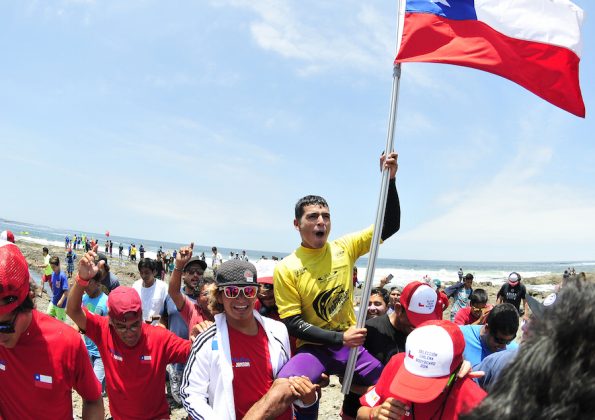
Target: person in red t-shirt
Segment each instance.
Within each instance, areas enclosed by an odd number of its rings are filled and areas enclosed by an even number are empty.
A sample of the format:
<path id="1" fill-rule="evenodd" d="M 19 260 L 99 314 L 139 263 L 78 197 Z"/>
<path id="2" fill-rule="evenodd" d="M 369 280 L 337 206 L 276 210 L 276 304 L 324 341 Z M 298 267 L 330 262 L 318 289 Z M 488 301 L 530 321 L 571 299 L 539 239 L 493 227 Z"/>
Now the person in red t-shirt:
<path id="1" fill-rule="evenodd" d="M 438 320 L 425 322 L 408 335 L 404 352 L 393 356 L 384 369 L 375 387 L 362 396 L 360 400 L 362 407 L 358 410 L 357 419 L 363 420 L 374 419 L 399 419 L 403 418 L 424 419 L 439 419 L 444 420 L 457 419 L 459 414 L 468 412 L 478 405 L 487 394 L 469 377 L 459 378 L 458 372 L 463 362 L 463 353 L 465 346 L 465 340 L 458 326 L 450 321 Z"/>
<path id="2" fill-rule="evenodd" d="M 190 341 L 182 339 L 164 328 L 147 324 L 142 319 L 142 308 L 140 296 L 136 290 L 130 287 L 120 286 L 111 292 L 108 299 L 108 317 L 97 316 L 81 308 L 82 297 L 86 283 L 98 273 L 99 268 L 95 262 L 96 252 L 88 251 L 79 263 L 79 270 L 67 304 L 67 314 L 77 325 L 97 346 L 104 364 L 106 379 L 106 388 L 110 405 L 110 412 L 114 419 L 138 419 L 142 418 L 161 419 L 169 418 L 169 407 L 164 393 L 166 366 L 170 363 L 183 363 L 187 361 L 190 350 Z"/>
<path id="3" fill-rule="evenodd" d="M 217 270 L 216 277 L 217 289 L 213 291 L 214 308 L 216 312 L 215 323 L 199 336 L 193 344 L 191 354 L 184 372 L 180 393 L 184 407 L 192 418 L 241 419 L 256 419 L 267 418 L 292 419 L 291 403 L 298 398 L 305 404 L 311 405 L 317 401 L 317 386 L 304 377 L 293 377 L 286 379 L 275 379 L 280 369 L 289 359 L 290 354 L 288 333 L 283 323 L 262 316 L 254 310 L 258 289 L 256 266 L 246 261 L 233 259 L 222 263 Z M 179 252 L 181 260 L 188 259 L 192 251 L 190 247 L 182 247 Z"/>
<path id="4" fill-rule="evenodd" d="M 488 304 L 488 293 L 483 289 L 475 289 L 470 296 L 470 305 L 459 310 L 455 316 L 454 323 L 458 325 L 482 325 L 486 323 L 487 317 L 494 306 Z"/>
<path id="5" fill-rule="evenodd" d="M 83 341 L 75 330 L 66 324 L 36 310 L 30 295 L 29 275 L 27 262 L 16 245 L 0 240 L 0 418 L 23 419 L 37 418 L 60 419 L 73 418 L 72 389 L 76 390 L 83 399 L 82 416 L 86 419 L 104 419 L 103 401 L 101 397 L 101 386 L 95 376 Z"/>

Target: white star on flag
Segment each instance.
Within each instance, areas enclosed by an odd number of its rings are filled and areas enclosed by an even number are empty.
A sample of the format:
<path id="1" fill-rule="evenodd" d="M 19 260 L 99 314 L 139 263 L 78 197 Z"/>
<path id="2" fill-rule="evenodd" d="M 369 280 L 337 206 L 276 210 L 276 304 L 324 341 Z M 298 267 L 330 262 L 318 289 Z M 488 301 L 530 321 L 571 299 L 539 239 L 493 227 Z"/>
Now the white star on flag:
<path id="1" fill-rule="evenodd" d="M 451 7 L 451 6 L 448 2 L 447 0 L 430 0 L 435 3 L 440 3 L 445 5 L 449 7 Z"/>

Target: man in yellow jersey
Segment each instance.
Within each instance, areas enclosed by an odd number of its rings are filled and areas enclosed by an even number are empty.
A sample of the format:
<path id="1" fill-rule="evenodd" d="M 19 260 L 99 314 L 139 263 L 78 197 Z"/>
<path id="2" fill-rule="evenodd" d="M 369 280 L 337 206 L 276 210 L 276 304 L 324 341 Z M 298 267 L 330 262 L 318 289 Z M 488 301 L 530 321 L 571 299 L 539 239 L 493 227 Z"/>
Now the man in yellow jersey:
<path id="1" fill-rule="evenodd" d="M 343 375 L 350 348 L 362 345 L 366 336 L 366 328 L 355 328 L 356 321 L 353 305 L 353 290 L 352 271 L 355 261 L 361 256 L 369 252 L 374 226 L 327 242 L 331 227 L 330 209 L 323 197 L 310 195 L 302 198 L 296 203 L 294 225 L 301 237 L 301 246 L 277 265 L 274 274 L 274 290 L 280 317 L 287 327 L 290 334 L 298 338 L 298 352 L 282 369 L 278 377 L 307 376 L 314 384 L 319 381 L 322 373 Z M 395 181 L 397 169 L 397 152 L 381 156 L 381 166 L 389 169 L 389 185 L 381 239 L 385 240 L 397 232 L 400 226 L 400 206 Z M 355 377 L 358 384 L 371 385 L 376 382 L 382 370 L 382 364 L 362 348 L 359 354 L 355 369 Z"/>

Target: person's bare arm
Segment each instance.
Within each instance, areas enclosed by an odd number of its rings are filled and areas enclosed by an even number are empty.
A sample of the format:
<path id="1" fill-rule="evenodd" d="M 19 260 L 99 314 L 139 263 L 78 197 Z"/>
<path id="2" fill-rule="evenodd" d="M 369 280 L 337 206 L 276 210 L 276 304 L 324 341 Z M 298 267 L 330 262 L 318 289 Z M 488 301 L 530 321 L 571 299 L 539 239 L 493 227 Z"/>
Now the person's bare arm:
<path id="1" fill-rule="evenodd" d="M 99 269 L 94 260 L 95 259 L 97 246 L 95 246 L 93 250 L 86 253 L 79 262 L 79 268 L 76 279 L 73 284 L 66 307 L 67 314 L 78 327 L 81 331 L 86 331 L 86 324 L 87 320 L 86 315 L 81 306 L 85 286 L 83 284 L 96 275 Z M 100 264 L 105 264 L 105 261 L 100 261 Z"/>
<path id="2" fill-rule="evenodd" d="M 183 309 L 185 302 L 185 298 L 181 291 L 181 277 L 183 268 L 187 262 L 191 259 L 192 256 L 193 242 L 187 247 L 181 247 L 176 256 L 175 263 L 175 267 L 170 277 L 168 288 L 168 293 L 179 312 Z"/>
<path id="3" fill-rule="evenodd" d="M 305 406 L 309 406 L 317 401 L 317 390 L 320 388 L 305 377 L 292 377 L 290 378 L 279 378 L 274 381 L 270 389 L 260 400 L 256 402 L 246 414 L 243 419 L 248 420 L 274 419 L 283 414 L 296 399 L 300 399 Z"/>

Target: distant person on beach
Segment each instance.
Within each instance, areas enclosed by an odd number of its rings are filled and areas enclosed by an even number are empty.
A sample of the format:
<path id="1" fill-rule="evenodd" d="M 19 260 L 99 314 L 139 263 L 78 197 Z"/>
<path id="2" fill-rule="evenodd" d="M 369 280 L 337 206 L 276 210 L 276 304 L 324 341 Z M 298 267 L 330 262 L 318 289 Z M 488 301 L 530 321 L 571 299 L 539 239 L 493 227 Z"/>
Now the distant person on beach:
<path id="1" fill-rule="evenodd" d="M 513 272 L 509 274 L 507 282 L 503 284 L 497 294 L 497 303 L 510 303 L 516 308 L 520 315 L 525 315 L 526 319 L 528 316 L 527 308 L 528 309 L 526 297 L 527 294 L 525 285 L 521 283 L 521 278 L 520 274 L 516 272 Z M 520 309 L 520 304 L 523 300 L 523 310 Z"/>
<path id="2" fill-rule="evenodd" d="M 316 386 L 304 378 L 277 379 L 278 372 L 289 357 L 290 350 L 287 331 L 283 323 L 261 316 L 253 309 L 258 288 L 256 268 L 247 261 L 230 260 L 223 263 L 217 271 L 216 280 L 217 288 L 213 290 L 214 309 L 219 312 L 215 317 L 215 324 L 210 327 L 193 343 L 190 357 L 184 373 L 180 393 L 185 408 L 192 419 L 293 419 L 291 404 L 298 397 L 306 404 L 312 404 L 317 400 Z M 185 247 L 180 250 L 177 263 L 188 259 L 192 252 L 190 247 Z"/>
<path id="3" fill-rule="evenodd" d="M 82 411 L 85 417 L 91 419 L 104 419 L 104 413 L 101 387 L 93 372 L 85 346 L 78 333 L 71 327 L 36 310 L 31 299 L 28 267 L 27 262 L 17 246 L 0 240 L 0 418 L 9 419 L 73 419 L 72 392 L 73 388 L 82 398 Z"/>
<path id="4" fill-rule="evenodd" d="M 433 278 L 432 283 L 438 296 L 438 298 L 442 312 L 443 312 L 447 309 L 450 304 L 449 298 L 446 294 L 442 289 L 442 283 L 440 279 L 434 279 Z"/>
<path id="5" fill-rule="evenodd" d="M 488 316 L 493 306 L 488 304 L 488 293 L 483 289 L 475 289 L 470 297 L 470 305 L 459 310 L 455 316 L 454 323 L 458 325 L 481 325 L 485 324 Z"/>
<path id="6" fill-rule="evenodd" d="M 459 326 L 464 335 L 466 344 L 465 351 L 465 360 L 469 361 L 473 367 L 477 366 L 483 359 L 492 353 L 506 349 L 511 349 L 519 346 L 514 340 L 516 337 L 519 325 L 519 318 L 518 313 L 512 304 L 502 303 L 494 307 L 490 312 L 484 325 L 469 325 Z"/>
<path id="7" fill-rule="evenodd" d="M 531 318 L 527 335 L 515 356 L 502 371 L 486 398 L 478 408 L 461 419 L 468 420 L 493 419 L 511 420 L 516 419 L 585 419 L 592 418 L 595 411 L 595 388 L 593 384 L 595 375 L 595 341 L 592 337 L 595 333 L 595 317 L 593 306 L 595 299 L 595 284 L 591 282 L 584 282 L 572 276 L 567 283 L 555 297 L 555 304 L 550 300 L 548 308 L 537 309 L 542 314 Z"/>
<path id="8" fill-rule="evenodd" d="M 104 292 L 109 295 L 111 291 L 115 289 L 120 286 L 119 279 L 115 274 L 111 273 L 110 268 L 108 264 L 108 259 L 106 255 L 101 253 L 96 254 L 98 267 L 98 271 L 96 275 L 96 279 L 104 288 Z M 101 260 L 104 262 L 100 264 Z"/>
<path id="9" fill-rule="evenodd" d="M 38 265 L 37 267 L 43 269 L 41 279 L 41 292 L 39 297 L 42 297 L 42 294 L 45 293 L 45 285 L 47 282 L 51 290 L 51 283 L 50 285 L 51 278 L 53 271 L 50 264 L 50 259 L 51 257 L 49 253 L 49 249 L 47 247 L 43 247 L 42 251 L 43 257 L 43 264 Z"/>
<path id="10" fill-rule="evenodd" d="M 137 250 L 135 244 L 133 244 L 131 246 L 130 255 L 130 259 L 131 261 L 135 261 L 138 259 L 136 258 Z"/>
<path id="11" fill-rule="evenodd" d="M 366 328 L 357 328 L 353 304 L 353 288 L 352 269 L 356 260 L 370 250 L 374 226 L 329 242 L 327 241 L 332 227 L 329 207 L 325 199 L 319 196 L 310 195 L 302 198 L 295 205 L 294 227 L 300 235 L 302 245 L 276 265 L 274 279 L 275 296 L 280 316 L 291 335 L 298 338 L 298 352 L 282 369 L 280 377 L 305 375 L 316 384 L 323 373 L 344 375 L 349 348 L 360 346 L 365 342 Z M 395 181 L 397 169 L 397 153 L 381 156 L 381 168 L 389 170 L 389 183 L 385 214 L 381 238 L 383 242 L 398 231 L 400 226 L 400 206 Z M 382 369 L 382 364 L 363 348 L 358 356 L 355 368 L 355 380 L 364 385 L 373 385 L 378 378 Z M 310 417 L 317 417 L 315 412 L 301 413 Z"/>
<path id="12" fill-rule="evenodd" d="M 241 259 L 245 261 L 249 261 L 248 258 L 248 257 L 245 250 L 242 251 Z"/>
<path id="13" fill-rule="evenodd" d="M 458 274 L 459 280 L 459 282 L 462 282 L 463 281 L 463 277 L 464 273 L 462 267 L 460 267 L 457 274 Z"/>
<path id="14" fill-rule="evenodd" d="M 141 298 L 134 288 L 123 286 L 117 288 L 108 296 L 108 317 L 103 317 L 92 313 L 81 307 L 83 293 L 90 280 L 96 276 L 100 268 L 106 262 L 101 260 L 96 265 L 96 253 L 91 251 L 81 258 L 78 271 L 67 306 L 68 315 L 78 327 L 82 331 L 96 344 L 104 364 L 106 377 L 106 389 L 109 400 L 110 414 L 117 419 L 160 419 L 169 418 L 169 408 L 164 391 L 167 364 L 176 362 L 183 363 L 187 360 L 190 348 L 190 342 L 179 338 L 166 329 L 149 325 L 143 322 Z"/>
<path id="15" fill-rule="evenodd" d="M 358 410 L 357 419 L 364 420 L 411 418 L 418 419 L 438 419 L 442 420 L 457 419 L 460 414 L 468 412 L 478 405 L 487 395 L 470 377 L 457 378 L 462 363 L 465 344 L 462 334 L 456 325 L 448 321 L 439 320 L 423 323 L 407 337 L 405 347 L 406 351 L 393 356 L 387 364 L 374 388 L 361 397 L 362 407 Z"/>
<path id="16" fill-rule="evenodd" d="M 69 248 L 66 254 L 65 258 L 67 265 L 67 271 L 68 279 L 71 279 L 74 271 L 74 263 L 77 257 L 75 252 L 70 248 Z"/>
<path id="17" fill-rule="evenodd" d="M 110 257 L 113 257 L 113 242 L 110 238 L 109 243 L 109 251 Z"/>
<path id="18" fill-rule="evenodd" d="M 390 313 L 394 312 L 395 306 L 398 302 L 401 294 L 401 288 L 398 286 L 394 286 L 390 288 L 389 297 L 389 302 L 387 312 L 387 314 L 392 314 Z"/>
<path id="19" fill-rule="evenodd" d="M 467 273 L 464 277 L 462 282 L 457 283 L 454 285 L 450 286 L 445 289 L 445 293 L 449 298 L 453 300 L 450 315 L 451 322 L 453 322 L 457 312 L 462 308 L 468 306 L 469 302 L 469 298 L 473 291 L 472 287 L 474 278 L 473 274 Z"/>
<path id="20" fill-rule="evenodd" d="M 119 255 L 119 259 L 122 260 L 123 258 L 123 250 L 124 248 L 122 244 L 120 242 L 118 249 Z"/>
<path id="21" fill-rule="evenodd" d="M 67 234 L 65 237 L 65 250 L 69 248 L 70 240 L 70 238 Z"/>
<path id="22" fill-rule="evenodd" d="M 162 258 L 162 254 L 157 254 L 157 258 L 154 262 L 155 272 L 155 277 L 158 279 L 164 279 L 164 264 Z"/>
<path id="23" fill-rule="evenodd" d="M 179 267 L 173 269 L 168 288 L 169 295 L 165 302 L 165 311 L 160 322 L 179 337 L 185 339 L 191 338 L 190 331 L 193 327 L 205 321 L 213 322 L 214 318 L 208 307 L 210 292 L 210 286 L 214 284 L 214 280 L 204 278 L 204 273 L 207 268 L 206 263 L 198 258 L 185 253 L 183 257 L 179 258 L 180 253 L 176 253 L 176 260 Z M 185 363 L 168 364 L 168 371 L 172 396 L 177 404 L 182 404 L 179 390 Z"/>
<path id="24" fill-rule="evenodd" d="M 155 278 L 156 273 L 155 268 L 154 261 L 148 257 L 139 261 L 138 268 L 141 279 L 134 282 L 132 287 L 136 290 L 140 297 L 142 306 L 142 317 L 145 323 L 153 325 L 158 325 L 164 308 L 164 304 L 168 294 L 168 286 L 161 280 Z"/>
<path id="25" fill-rule="evenodd" d="M 142 243 L 139 248 L 140 258 L 142 261 L 145 257 L 145 249 Z"/>
<path id="26" fill-rule="evenodd" d="M 69 286 L 67 276 L 61 270 L 59 257 L 54 256 L 50 258 L 50 264 L 52 271 L 50 283 L 52 292 L 52 297 L 47 310 L 48 315 L 62 321 L 65 321 L 66 317 L 65 309 L 67 301 Z"/>
<path id="27" fill-rule="evenodd" d="M 218 253 L 217 247 L 213 246 L 212 249 L 211 263 L 211 267 L 216 273 L 217 268 L 222 264 L 223 260 L 223 258 L 219 252 Z"/>

